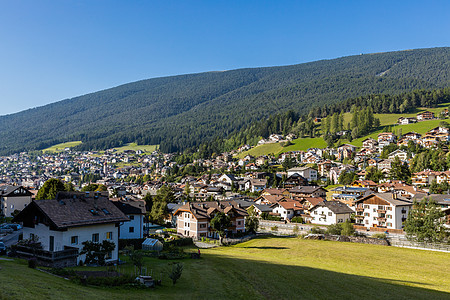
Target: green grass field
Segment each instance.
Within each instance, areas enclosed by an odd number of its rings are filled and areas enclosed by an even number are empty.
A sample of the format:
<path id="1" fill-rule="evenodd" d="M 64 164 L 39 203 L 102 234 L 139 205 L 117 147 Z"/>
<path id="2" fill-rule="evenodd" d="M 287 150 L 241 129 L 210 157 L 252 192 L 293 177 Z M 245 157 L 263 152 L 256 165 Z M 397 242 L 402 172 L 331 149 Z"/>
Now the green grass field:
<path id="1" fill-rule="evenodd" d="M 301 139 L 296 139 L 291 142 L 294 144 L 286 147 L 282 147 L 280 143 L 273 143 L 260 145 L 253 148 L 247 151 L 240 153 L 235 157 L 242 158 L 249 154 L 255 157 L 271 154 L 278 155 L 285 152 L 294 151 L 305 151 L 310 148 L 314 147 L 321 148 L 325 148 L 326 144 L 323 138 L 299 138 Z"/>
<path id="2" fill-rule="evenodd" d="M 42 150 L 44 152 L 60 152 L 64 151 L 65 148 L 71 148 L 79 145 L 83 143 L 80 141 L 71 141 L 73 142 L 69 142 L 57 144 L 50 147 Z"/>
<path id="3" fill-rule="evenodd" d="M 150 153 L 156 150 L 158 146 L 159 145 L 138 145 L 135 143 L 130 143 L 122 147 L 113 148 L 117 151 L 120 152 L 122 152 L 128 150 L 132 150 L 134 151 L 141 150 L 145 153 Z"/>
<path id="4" fill-rule="evenodd" d="M 125 288 L 113 288 L 85 287 L 57 277 L 28 268 L 24 261 L 12 262 L 0 261 L 0 299 L 140 299 L 147 298 L 174 299 L 178 298 L 187 299 L 450 299 L 450 254 L 445 253 L 381 246 L 323 241 L 311 241 L 294 238 L 261 238 L 230 247 L 224 247 L 202 250 L 202 260 L 183 260 L 184 268 L 182 278 L 173 286 L 166 273 L 169 261 L 147 258 L 144 262 L 158 279 L 162 271 L 163 277 L 163 286 L 148 290 Z M 131 264 L 124 264 L 121 269 L 132 269 Z"/>

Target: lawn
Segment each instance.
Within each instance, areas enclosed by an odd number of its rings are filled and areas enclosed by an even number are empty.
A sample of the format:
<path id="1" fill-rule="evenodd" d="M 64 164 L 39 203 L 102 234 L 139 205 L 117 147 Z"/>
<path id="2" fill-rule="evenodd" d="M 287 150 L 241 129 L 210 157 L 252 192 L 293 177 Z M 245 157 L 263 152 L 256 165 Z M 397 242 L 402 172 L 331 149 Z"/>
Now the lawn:
<path id="1" fill-rule="evenodd" d="M 73 142 L 69 142 L 57 144 L 50 147 L 42 150 L 44 152 L 60 152 L 64 151 L 65 148 L 71 148 L 79 145 L 83 143 L 80 141 L 71 141 Z"/>
<path id="2" fill-rule="evenodd" d="M 150 153 L 156 150 L 158 146 L 159 145 L 138 145 L 135 143 L 129 143 L 122 147 L 113 148 L 119 152 L 123 152 L 127 150 L 132 150 L 134 151 L 141 150 L 145 153 Z"/>
<path id="3" fill-rule="evenodd" d="M 272 143 L 260 145 L 253 148 L 247 151 L 242 152 L 235 157 L 239 158 L 243 158 L 248 154 L 256 157 L 270 154 L 279 155 L 279 154 L 291 151 L 305 151 L 310 148 L 325 148 L 326 144 L 322 137 L 318 138 L 304 138 L 296 139 L 292 141 L 292 145 L 286 147 L 282 147 L 280 143 Z"/>
<path id="4" fill-rule="evenodd" d="M 444 253 L 391 247 L 324 241 L 311 241 L 294 238 L 261 238 L 230 247 L 224 247 L 202 250 L 202 260 L 183 260 L 184 270 L 181 278 L 174 287 L 165 274 L 163 273 L 163 285 L 152 290 L 136 290 L 124 288 L 100 288 L 80 286 L 69 281 L 28 268 L 24 261 L 12 262 L 0 261 L 1 299 L 122 299 L 155 298 L 172 299 L 176 298 L 193 299 L 347 299 L 450 299 L 450 254 Z M 167 268 L 169 261 L 148 258 L 145 263 L 157 278 Z M 124 265 L 120 268 L 132 268 Z"/>

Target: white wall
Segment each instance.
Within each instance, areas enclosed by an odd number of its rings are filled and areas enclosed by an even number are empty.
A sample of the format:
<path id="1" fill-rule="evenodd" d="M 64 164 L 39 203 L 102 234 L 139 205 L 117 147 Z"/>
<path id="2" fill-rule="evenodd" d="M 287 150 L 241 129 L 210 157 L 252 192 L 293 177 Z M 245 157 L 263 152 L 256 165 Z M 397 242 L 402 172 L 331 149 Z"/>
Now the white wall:
<path id="1" fill-rule="evenodd" d="M 121 223 L 120 227 L 120 239 L 134 239 L 143 238 L 143 237 L 144 215 L 127 215 L 127 216 L 130 220 L 131 221 Z M 130 227 L 133 227 L 134 231 L 130 233 Z"/>
<path id="2" fill-rule="evenodd" d="M 2 200 L 2 211 L 5 216 L 10 217 L 11 217 L 14 210 L 23 210 L 31 201 L 31 196 L 20 196 L 18 197 L 4 197 Z"/>
<path id="3" fill-rule="evenodd" d="M 113 224 L 106 224 L 83 226 L 70 228 L 66 231 L 54 231 L 49 229 L 46 225 L 39 223 L 34 228 L 24 227 L 23 232 L 23 239 L 29 239 L 31 234 L 37 236 L 42 245 L 44 250 L 49 250 L 49 246 L 50 236 L 54 236 L 54 251 L 59 251 L 64 250 L 64 246 L 68 246 L 77 248 L 81 250 L 83 247 L 82 243 L 85 241 L 92 241 L 92 234 L 99 233 L 99 243 L 107 239 L 107 232 L 112 232 L 112 237 L 111 241 L 117 246 L 112 253 L 112 258 L 105 261 L 114 261 L 118 260 L 118 228 Z M 78 236 L 78 244 L 72 244 L 71 241 L 72 236 Z M 78 263 L 81 260 L 85 261 L 85 255 L 80 255 L 77 260 Z"/>

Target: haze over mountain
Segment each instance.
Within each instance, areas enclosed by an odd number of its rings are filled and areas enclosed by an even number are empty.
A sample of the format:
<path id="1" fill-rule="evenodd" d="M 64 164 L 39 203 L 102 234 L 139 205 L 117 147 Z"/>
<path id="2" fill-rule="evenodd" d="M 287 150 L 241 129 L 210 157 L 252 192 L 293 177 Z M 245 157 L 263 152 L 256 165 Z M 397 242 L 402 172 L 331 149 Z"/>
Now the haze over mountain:
<path id="1" fill-rule="evenodd" d="M 314 106 L 337 102 L 348 98 L 377 93 L 396 93 L 418 89 L 430 89 L 450 86 L 450 48 L 433 48 L 353 56 L 289 66 L 245 69 L 185 75 L 151 79 L 125 84 L 120 86 L 9 115 L 0 117 L 0 153 L 4 154 L 27 150 L 41 149 L 60 142 L 80 140 L 84 143 L 78 149 L 103 149 L 131 142 L 142 144 L 161 144 L 161 150 L 168 152 L 182 150 L 212 139 L 217 136 L 224 137 L 256 120 L 288 110 L 304 113 Z"/>

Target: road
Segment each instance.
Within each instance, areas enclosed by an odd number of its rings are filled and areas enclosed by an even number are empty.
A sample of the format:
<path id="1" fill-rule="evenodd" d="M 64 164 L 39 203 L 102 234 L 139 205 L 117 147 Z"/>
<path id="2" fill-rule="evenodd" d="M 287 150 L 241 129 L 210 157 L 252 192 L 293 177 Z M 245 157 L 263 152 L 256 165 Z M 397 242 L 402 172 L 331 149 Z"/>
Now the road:
<path id="1" fill-rule="evenodd" d="M 8 247 L 17 243 L 19 236 L 22 232 L 22 229 L 19 230 L 14 232 L 6 235 L 7 236 L 0 237 L 0 241 L 4 243 Z"/>

